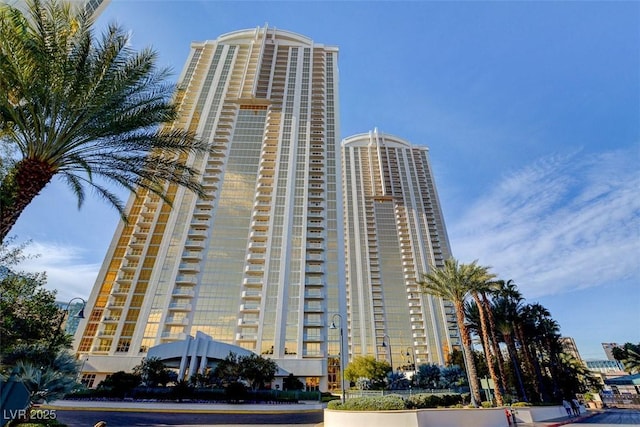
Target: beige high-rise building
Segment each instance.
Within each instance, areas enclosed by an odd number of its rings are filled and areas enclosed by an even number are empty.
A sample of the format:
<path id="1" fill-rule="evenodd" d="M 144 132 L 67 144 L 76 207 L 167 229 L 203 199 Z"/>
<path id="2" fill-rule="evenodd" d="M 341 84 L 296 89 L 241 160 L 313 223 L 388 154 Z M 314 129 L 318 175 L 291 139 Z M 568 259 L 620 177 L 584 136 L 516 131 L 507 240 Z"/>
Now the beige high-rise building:
<path id="1" fill-rule="evenodd" d="M 81 8 L 84 7 L 86 11 L 90 14 L 95 18 L 101 14 L 110 2 L 112 0 L 65 0 L 73 6 Z M 28 2 L 25 0 L 0 0 L 0 3 L 4 3 L 12 6 L 24 11 L 28 9 Z"/>
<path id="2" fill-rule="evenodd" d="M 75 338 L 75 350 L 86 363 L 82 374 L 92 376 L 96 382 L 111 372 L 131 369 L 156 345 L 183 341 L 201 332 L 220 342 L 234 345 L 273 359 L 280 367 L 305 381 L 309 389 L 336 387 L 334 357 L 340 353 L 339 336 L 329 329 L 334 313 L 346 318 L 344 299 L 344 269 L 343 214 L 340 185 L 337 48 L 315 43 L 305 36 L 269 27 L 227 33 L 215 40 L 192 44 L 190 55 L 180 77 L 177 96 L 180 108 L 175 126 L 195 131 L 200 137 L 215 144 L 207 158 L 192 158 L 188 161 L 200 170 L 207 197 L 201 198 L 181 188 L 167 187 L 173 209 L 150 193 L 131 198 L 127 208 L 131 221 L 118 227 L 87 304 L 88 319 L 82 322 Z"/>
<path id="3" fill-rule="evenodd" d="M 432 266 L 440 267 L 451 254 L 446 230 L 426 147 L 414 145 L 398 137 L 374 131 L 349 137 L 342 142 L 347 282 L 347 296 L 349 323 L 349 343 L 351 356 L 372 354 L 392 362 L 395 370 L 399 367 L 411 369 L 413 364 L 433 363 L 444 365 L 452 349 L 461 346 L 453 305 L 439 298 L 422 294 L 416 282 Z"/>

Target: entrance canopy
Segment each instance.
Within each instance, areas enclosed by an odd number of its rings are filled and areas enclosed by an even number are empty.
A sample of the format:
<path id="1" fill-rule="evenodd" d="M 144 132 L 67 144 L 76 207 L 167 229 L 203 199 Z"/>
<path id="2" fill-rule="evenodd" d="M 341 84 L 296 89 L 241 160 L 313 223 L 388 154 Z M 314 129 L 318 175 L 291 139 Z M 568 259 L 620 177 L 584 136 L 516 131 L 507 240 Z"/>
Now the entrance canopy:
<path id="1" fill-rule="evenodd" d="M 213 338 L 201 332 L 197 332 L 195 338 L 189 335 L 185 340 L 162 344 L 152 347 L 148 351 L 147 358 L 158 358 L 168 367 L 178 369 L 178 379 L 188 379 L 198 373 L 203 374 L 207 368 L 215 368 L 219 361 L 223 360 L 232 352 L 239 356 L 249 356 L 255 354 L 249 350 L 230 344 L 214 340 Z M 278 367 L 275 377 L 288 376 L 290 373 Z"/>

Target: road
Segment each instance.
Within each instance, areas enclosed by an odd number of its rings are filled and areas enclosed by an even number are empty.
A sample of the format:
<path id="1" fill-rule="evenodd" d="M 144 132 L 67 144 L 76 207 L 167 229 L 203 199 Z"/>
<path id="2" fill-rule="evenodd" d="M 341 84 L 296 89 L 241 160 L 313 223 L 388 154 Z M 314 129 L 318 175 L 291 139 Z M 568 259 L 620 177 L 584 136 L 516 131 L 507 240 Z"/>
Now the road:
<path id="1" fill-rule="evenodd" d="M 129 412 L 115 411 L 61 410 L 57 409 L 56 413 L 58 421 L 72 427 L 92 427 L 97 421 L 107 421 L 107 427 L 169 426 L 183 427 L 194 426 L 232 426 L 236 427 L 243 426 L 280 426 L 313 427 L 324 420 L 322 410 L 310 412 L 262 414 L 241 413 L 237 414 L 225 413 L 174 413 L 152 412 Z"/>
<path id="2" fill-rule="evenodd" d="M 594 424 L 602 426 L 640 426 L 640 410 L 636 409 L 607 409 L 604 413 L 591 417 L 579 423 L 566 424 L 565 426 L 579 426 L 585 424 Z"/>

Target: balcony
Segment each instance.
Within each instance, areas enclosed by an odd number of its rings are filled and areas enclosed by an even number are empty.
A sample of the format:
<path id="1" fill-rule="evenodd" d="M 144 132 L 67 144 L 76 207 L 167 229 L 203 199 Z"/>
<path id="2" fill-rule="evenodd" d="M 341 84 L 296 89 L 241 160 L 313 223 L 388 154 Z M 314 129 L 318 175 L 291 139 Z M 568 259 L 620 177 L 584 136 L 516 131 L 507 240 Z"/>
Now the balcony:
<path id="1" fill-rule="evenodd" d="M 206 229 L 198 228 L 190 228 L 188 232 L 188 236 L 191 238 L 200 238 L 204 239 L 206 238 L 208 234 Z"/>
<path id="2" fill-rule="evenodd" d="M 176 296 L 185 297 L 194 297 L 195 293 L 193 289 L 189 288 L 175 288 L 172 293 L 172 295 Z"/>
<path id="3" fill-rule="evenodd" d="M 168 308 L 171 311 L 184 311 L 188 312 L 192 310 L 192 305 L 189 303 L 171 303 Z"/>
<path id="4" fill-rule="evenodd" d="M 325 293 L 320 290 L 306 290 L 304 293 L 304 298 L 307 299 L 324 299 L 325 297 Z"/>
<path id="5" fill-rule="evenodd" d="M 249 253 L 247 257 L 247 261 L 254 264 L 264 264 L 265 262 L 266 256 L 264 252 L 251 252 L 253 253 Z"/>
<path id="6" fill-rule="evenodd" d="M 236 336 L 236 341 L 243 342 L 252 342 L 257 340 L 257 334 L 253 334 L 237 333 Z"/>
<path id="7" fill-rule="evenodd" d="M 199 277 L 194 274 L 178 274 L 178 277 L 176 277 L 176 284 L 181 285 L 194 285 L 198 283 L 198 278 Z"/>
<path id="8" fill-rule="evenodd" d="M 186 333 L 185 333 L 164 332 L 163 332 L 161 336 L 162 340 L 177 340 L 177 341 L 181 340 L 185 340 L 187 336 Z"/>
<path id="9" fill-rule="evenodd" d="M 184 262 L 179 264 L 179 271 L 183 272 L 192 273 L 198 273 L 200 270 L 200 265 L 197 263 L 192 263 Z"/>
<path id="10" fill-rule="evenodd" d="M 243 279 L 243 284 L 245 287 L 252 288 L 262 288 L 263 284 L 263 280 L 262 278 L 252 277 L 247 277 Z"/>
<path id="11" fill-rule="evenodd" d="M 260 325 L 260 321 L 257 319 L 238 319 L 238 326 L 242 327 L 243 329 L 246 328 L 251 329 L 256 328 Z"/>
<path id="12" fill-rule="evenodd" d="M 256 299 L 258 300 L 262 298 L 262 292 L 258 291 L 251 290 L 247 291 L 243 291 L 240 297 L 246 300 L 251 299 Z"/>
<path id="13" fill-rule="evenodd" d="M 185 317 L 176 317 L 172 316 L 167 318 L 166 317 L 165 324 L 170 325 L 177 325 L 186 326 L 188 323 L 188 319 Z"/>
<path id="14" fill-rule="evenodd" d="M 260 310 L 260 305 L 256 303 L 248 303 L 246 304 L 241 304 L 240 307 L 240 312 L 243 313 L 258 313 Z"/>
<path id="15" fill-rule="evenodd" d="M 183 260 L 200 261 L 202 260 L 202 252 L 200 251 L 195 251 L 189 250 L 184 252 L 183 251 L 182 258 Z"/>

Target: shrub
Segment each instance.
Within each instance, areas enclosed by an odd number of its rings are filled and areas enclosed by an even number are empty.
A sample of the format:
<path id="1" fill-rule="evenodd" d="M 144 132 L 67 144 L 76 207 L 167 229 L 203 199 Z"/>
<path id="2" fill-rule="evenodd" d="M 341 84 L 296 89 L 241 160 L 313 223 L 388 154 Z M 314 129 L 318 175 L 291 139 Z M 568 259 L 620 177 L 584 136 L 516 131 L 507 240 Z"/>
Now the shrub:
<path id="1" fill-rule="evenodd" d="M 437 395 L 425 393 L 421 393 L 419 394 L 413 395 L 406 399 L 408 409 L 418 409 L 442 407 L 448 407 L 460 404 L 462 404 L 462 397 L 459 395 Z"/>
<path id="2" fill-rule="evenodd" d="M 527 407 L 532 406 L 531 403 L 525 402 L 516 402 L 511 405 L 511 406 L 516 407 Z"/>
<path id="3" fill-rule="evenodd" d="M 406 403 L 402 397 L 395 395 L 386 395 L 388 396 L 370 397 L 364 397 L 349 399 L 344 404 L 337 400 L 330 401 L 328 404 L 328 409 L 340 410 L 363 411 L 373 411 L 396 410 L 400 410 L 407 409 Z"/>
<path id="4" fill-rule="evenodd" d="M 493 407 L 493 403 L 489 401 L 482 401 L 481 404 L 482 407 L 485 408 L 489 408 Z"/>
<path id="5" fill-rule="evenodd" d="M 244 400 L 247 394 L 246 387 L 242 383 L 236 382 L 231 382 L 225 389 L 225 395 L 230 402 L 234 403 L 238 403 L 243 400 Z"/>

